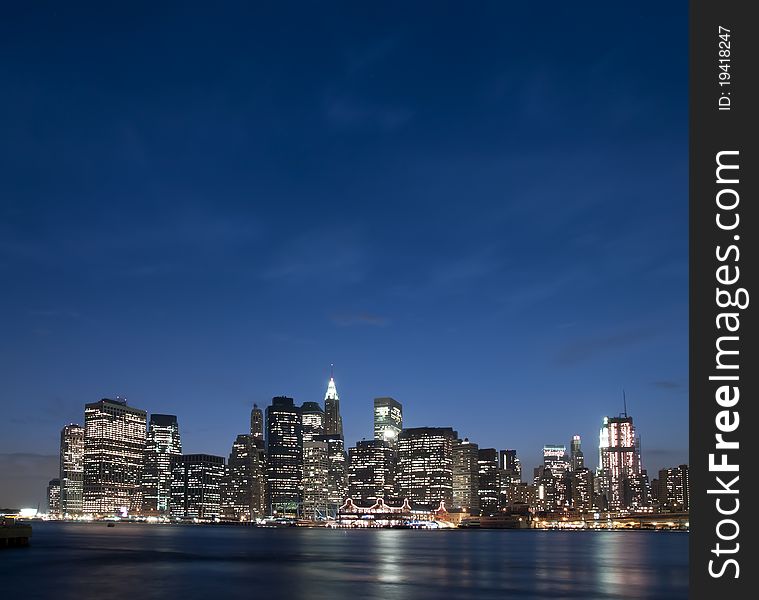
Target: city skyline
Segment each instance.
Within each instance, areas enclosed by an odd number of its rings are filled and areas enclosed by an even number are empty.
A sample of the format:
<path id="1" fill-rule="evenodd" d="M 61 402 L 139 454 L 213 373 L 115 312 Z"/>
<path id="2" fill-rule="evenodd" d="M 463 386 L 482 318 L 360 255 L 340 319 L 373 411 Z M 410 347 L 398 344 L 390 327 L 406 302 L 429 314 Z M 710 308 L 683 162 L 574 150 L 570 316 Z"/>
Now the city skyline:
<path id="1" fill-rule="evenodd" d="M 688 462 L 688 382 L 687 31 L 678 5 L 631 12 L 615 7 L 558 6 L 535 27 L 535 8 L 491 2 L 478 11 L 404 6 L 401 12 L 351 5 L 329 16 L 317 7 L 242 6 L 118 11 L 106 6 L 72 6 L 56 12 L 12 6 L 2 27 L 4 93 L 0 99 L 4 138 L 0 154 L 0 273 L 6 285 L 0 299 L 0 401 L 7 416 L 0 424 L 0 490 L 21 489 L 38 476 L 41 491 L 54 473 L 61 425 L 82 422 L 81 405 L 117 395 L 152 412 L 178 415 L 186 451 L 227 456 L 236 435 L 246 433 L 250 407 L 281 395 L 304 401 L 322 402 L 331 362 L 336 365 L 345 440 L 372 439 L 371 399 L 388 395 L 404 405 L 404 426 L 451 426 L 483 447 L 517 448 L 527 470 L 537 464 L 543 444 L 568 444 L 571 434 L 593 440 L 599 417 L 622 413 L 622 389 L 643 437 L 643 454 L 650 470 Z M 640 44 L 654 10 L 667 35 L 656 45 Z M 577 35 L 570 22 L 582 22 L 592 35 Z"/>

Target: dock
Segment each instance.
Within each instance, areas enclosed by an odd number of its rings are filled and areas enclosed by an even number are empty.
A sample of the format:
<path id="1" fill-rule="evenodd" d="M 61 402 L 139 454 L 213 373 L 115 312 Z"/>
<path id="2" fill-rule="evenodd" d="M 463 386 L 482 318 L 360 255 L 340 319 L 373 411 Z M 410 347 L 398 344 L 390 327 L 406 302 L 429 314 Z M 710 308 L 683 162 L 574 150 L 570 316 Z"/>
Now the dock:
<path id="1" fill-rule="evenodd" d="M 12 523 L 13 524 L 0 524 L 0 548 L 17 547 L 23 547 L 28 546 L 30 538 L 32 534 L 32 525 Z"/>

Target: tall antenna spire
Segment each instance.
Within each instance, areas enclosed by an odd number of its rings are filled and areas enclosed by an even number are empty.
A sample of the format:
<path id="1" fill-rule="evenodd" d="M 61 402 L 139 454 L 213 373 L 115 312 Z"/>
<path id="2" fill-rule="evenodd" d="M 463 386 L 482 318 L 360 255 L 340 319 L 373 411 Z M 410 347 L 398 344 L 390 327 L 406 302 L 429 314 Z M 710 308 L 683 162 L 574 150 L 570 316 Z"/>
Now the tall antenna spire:
<path id="1" fill-rule="evenodd" d="M 332 380 L 334 377 L 334 365 L 335 364 L 331 363 L 331 371 L 330 376 Z"/>
<path id="2" fill-rule="evenodd" d="M 627 412 L 626 403 L 626 398 L 625 391 L 623 388 L 623 397 L 624 413 L 623 413 L 625 418 L 626 417 L 628 416 Z"/>

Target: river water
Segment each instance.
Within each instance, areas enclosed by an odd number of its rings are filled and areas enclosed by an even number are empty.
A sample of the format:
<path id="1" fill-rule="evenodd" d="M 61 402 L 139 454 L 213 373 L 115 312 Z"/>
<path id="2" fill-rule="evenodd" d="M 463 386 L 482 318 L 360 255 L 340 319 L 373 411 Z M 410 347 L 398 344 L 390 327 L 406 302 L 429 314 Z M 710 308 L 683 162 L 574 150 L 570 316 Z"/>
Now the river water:
<path id="1" fill-rule="evenodd" d="M 0 550 L 0 597 L 7 599 L 35 598 L 124 600 L 177 599 L 286 599 L 434 599 L 579 598 L 588 600 L 654 598 L 673 600 L 688 597 L 688 534 L 684 532 L 650 531 L 428 530 L 363 529 L 357 530 L 294 528 L 273 529 L 232 526 L 155 525 L 122 523 L 110 528 L 104 523 L 48 523 L 35 523 L 29 548 Z"/>

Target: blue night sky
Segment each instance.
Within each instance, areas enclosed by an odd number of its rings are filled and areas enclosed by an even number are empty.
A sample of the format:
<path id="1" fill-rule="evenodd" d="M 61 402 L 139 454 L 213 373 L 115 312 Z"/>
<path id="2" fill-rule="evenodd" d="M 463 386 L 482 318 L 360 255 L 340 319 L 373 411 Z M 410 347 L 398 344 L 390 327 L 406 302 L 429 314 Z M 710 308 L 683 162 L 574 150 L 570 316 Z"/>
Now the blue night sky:
<path id="1" fill-rule="evenodd" d="M 516 448 L 530 479 L 544 443 L 565 443 L 580 433 L 589 465 L 595 467 L 601 418 L 622 412 L 622 389 L 642 439 L 643 461 L 649 472 L 688 461 L 687 286 L 687 3 L 504 3 L 224 3 L 220 4 L 123 3 L 118 6 L 16 3 L 0 21 L 0 405 L 0 505 L 43 503 L 46 480 L 57 476 L 58 431 L 68 422 L 83 422 L 83 404 L 119 394 L 146 411 L 178 414 L 185 451 L 227 455 L 236 434 L 246 432 L 252 402 L 265 407 L 275 395 L 289 395 L 298 402 L 322 400 L 333 362 L 348 444 L 371 436 L 372 398 L 389 395 L 403 403 L 406 426 L 451 426 L 483 447 Z"/>

